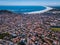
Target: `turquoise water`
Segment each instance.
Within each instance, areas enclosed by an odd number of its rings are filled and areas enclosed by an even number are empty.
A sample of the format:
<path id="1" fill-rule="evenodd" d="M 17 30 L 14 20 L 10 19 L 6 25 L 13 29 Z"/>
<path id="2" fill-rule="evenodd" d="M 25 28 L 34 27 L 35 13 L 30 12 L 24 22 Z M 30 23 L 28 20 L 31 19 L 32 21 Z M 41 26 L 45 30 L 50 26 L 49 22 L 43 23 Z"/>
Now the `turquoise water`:
<path id="1" fill-rule="evenodd" d="M 23 13 L 36 11 L 40 11 L 46 9 L 46 7 L 42 6 L 0 6 L 0 10 L 7 10 L 12 11 L 16 13 Z"/>

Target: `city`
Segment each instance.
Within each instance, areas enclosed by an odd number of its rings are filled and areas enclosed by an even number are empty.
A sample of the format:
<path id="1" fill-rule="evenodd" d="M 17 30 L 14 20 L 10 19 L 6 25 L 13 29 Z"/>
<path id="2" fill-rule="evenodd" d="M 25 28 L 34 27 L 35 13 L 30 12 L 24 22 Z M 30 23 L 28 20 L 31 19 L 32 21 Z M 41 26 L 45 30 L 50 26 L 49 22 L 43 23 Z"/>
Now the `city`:
<path id="1" fill-rule="evenodd" d="M 5 45 L 3 44 L 8 45 L 60 45 L 60 31 L 51 30 L 51 26 L 60 26 L 60 11 L 55 10 L 51 10 L 49 11 L 44 13 L 38 14 L 19 14 L 11 13 L 7 11 L 6 12 L 6 13 L 2 11 L 0 11 L 0 45 Z M 1 35 L 3 35 L 2 37 L 1 39 Z"/>

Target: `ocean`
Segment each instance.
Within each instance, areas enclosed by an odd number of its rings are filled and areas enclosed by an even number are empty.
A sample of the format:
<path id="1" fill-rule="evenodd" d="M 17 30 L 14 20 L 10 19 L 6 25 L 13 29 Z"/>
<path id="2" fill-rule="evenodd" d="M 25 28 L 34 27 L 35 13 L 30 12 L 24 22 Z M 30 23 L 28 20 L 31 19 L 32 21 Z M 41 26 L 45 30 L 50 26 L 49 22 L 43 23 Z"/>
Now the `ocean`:
<path id="1" fill-rule="evenodd" d="M 0 6 L 0 10 L 7 10 L 12 11 L 16 13 L 25 13 L 29 12 L 40 11 L 46 9 L 46 7 L 42 6 Z"/>
<path id="2" fill-rule="evenodd" d="M 53 8 L 60 10 L 60 6 L 50 6 Z"/>

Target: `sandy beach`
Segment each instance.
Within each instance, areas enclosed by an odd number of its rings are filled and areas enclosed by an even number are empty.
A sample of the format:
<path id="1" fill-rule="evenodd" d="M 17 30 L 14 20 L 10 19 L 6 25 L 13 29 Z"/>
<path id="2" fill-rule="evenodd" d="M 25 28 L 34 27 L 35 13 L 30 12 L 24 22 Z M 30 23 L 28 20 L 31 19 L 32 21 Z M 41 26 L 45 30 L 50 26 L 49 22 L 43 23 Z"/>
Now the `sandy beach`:
<path id="1" fill-rule="evenodd" d="M 47 9 L 39 11 L 29 12 L 23 14 L 35 14 L 40 13 L 38 14 L 46 12 L 53 9 L 53 8 L 45 6 L 43 7 L 47 7 L 45 8 Z"/>

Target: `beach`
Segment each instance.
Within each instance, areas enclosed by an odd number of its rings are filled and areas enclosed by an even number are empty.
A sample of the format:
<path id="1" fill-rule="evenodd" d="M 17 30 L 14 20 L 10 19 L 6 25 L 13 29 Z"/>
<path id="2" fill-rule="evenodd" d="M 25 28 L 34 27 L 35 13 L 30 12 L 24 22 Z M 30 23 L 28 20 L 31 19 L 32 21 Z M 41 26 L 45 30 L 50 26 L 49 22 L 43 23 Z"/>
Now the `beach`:
<path id="1" fill-rule="evenodd" d="M 40 11 L 28 12 L 23 14 L 35 14 L 40 13 L 38 14 L 46 12 L 53 9 L 53 8 L 45 6 L 43 6 L 47 8 L 45 9 Z"/>

